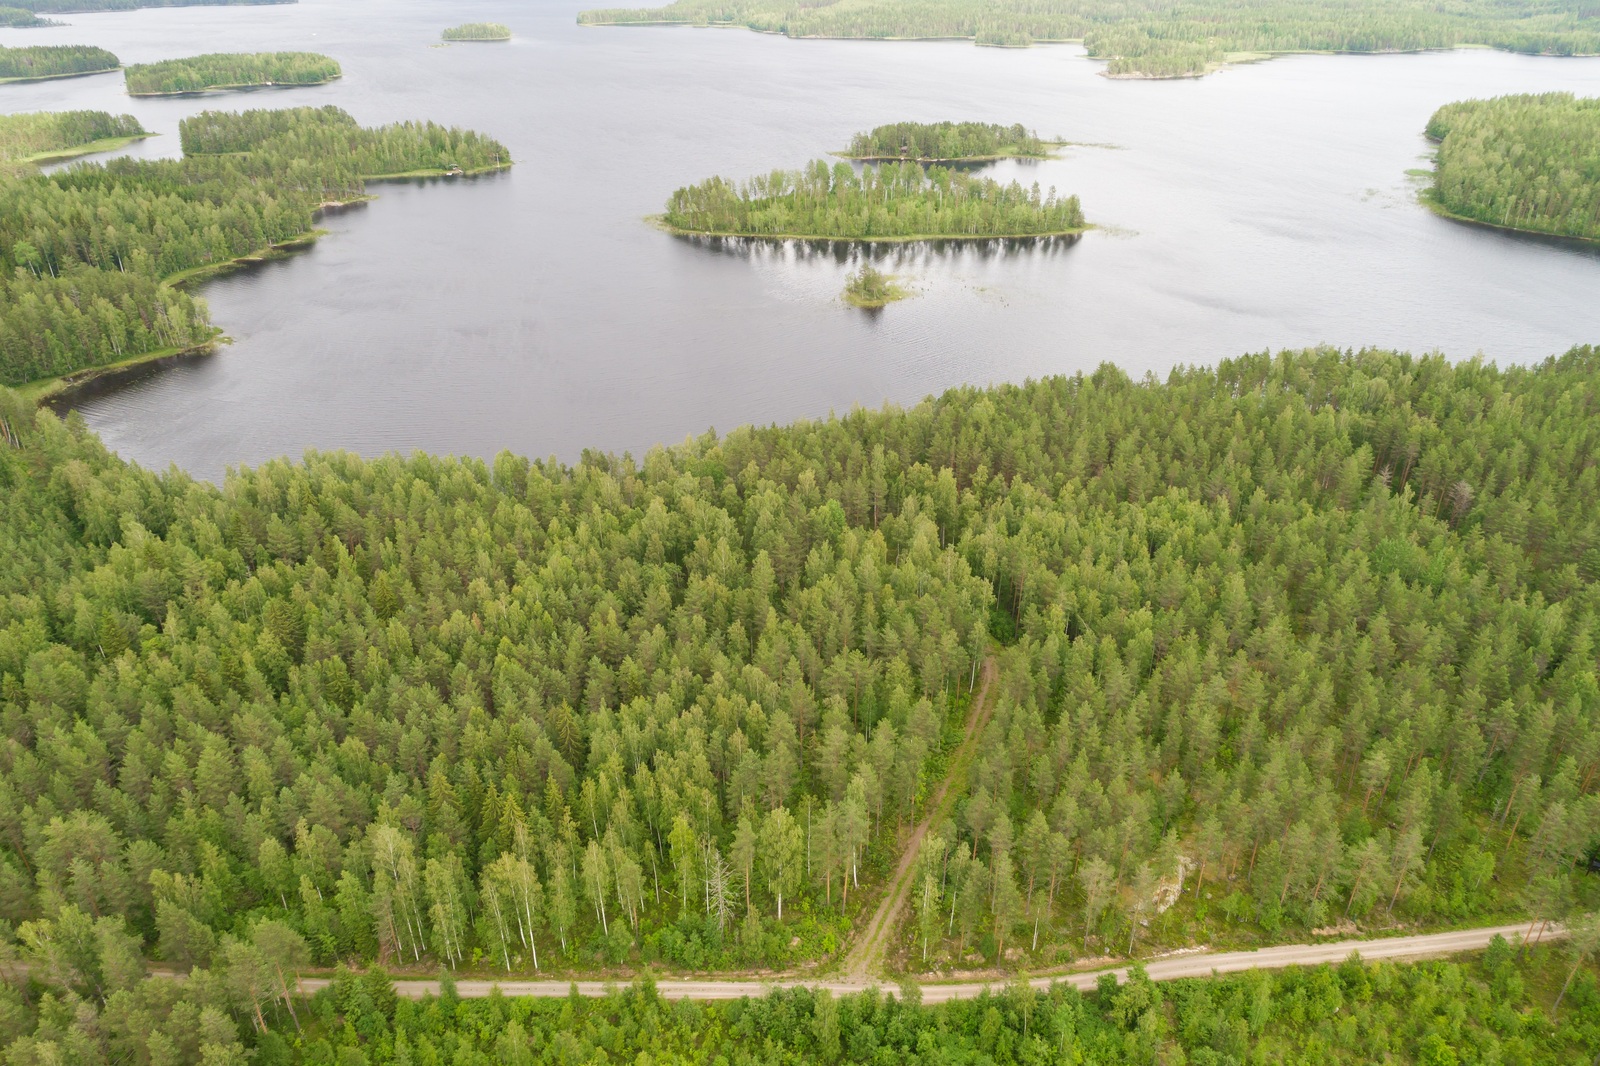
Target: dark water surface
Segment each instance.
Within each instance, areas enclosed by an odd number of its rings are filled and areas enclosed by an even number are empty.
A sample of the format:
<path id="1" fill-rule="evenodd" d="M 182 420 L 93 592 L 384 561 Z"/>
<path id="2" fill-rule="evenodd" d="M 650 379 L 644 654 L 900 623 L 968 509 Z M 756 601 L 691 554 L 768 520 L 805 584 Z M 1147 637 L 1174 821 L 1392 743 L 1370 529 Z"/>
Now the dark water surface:
<path id="1" fill-rule="evenodd" d="M 1384 57 L 1291 57 L 1187 82 L 1108 82 L 1075 46 L 998 51 L 960 43 L 799 42 L 740 31 L 576 27 L 577 3 L 308 0 L 295 6 L 159 10 L 68 16 L 69 28 L 0 32 L 0 44 L 91 42 L 133 63 L 204 51 L 311 49 L 339 59 L 346 76 L 330 86 L 203 99 L 129 100 L 119 75 L 0 87 L 0 111 L 90 107 L 131 112 L 161 134 L 131 151 L 176 155 L 178 118 L 203 108 L 337 103 L 368 124 L 418 117 L 475 127 L 508 143 L 518 165 L 487 179 L 379 185 L 379 200 L 323 219 L 330 233 L 310 251 L 206 285 L 203 294 L 233 342 L 216 356 L 159 368 L 75 402 L 109 445 L 131 460 L 217 478 L 225 467 L 315 448 L 491 455 L 501 449 L 573 459 L 584 446 L 636 452 L 705 431 L 917 399 L 955 384 L 1010 381 L 1115 362 L 1134 375 L 1270 347 L 1375 345 L 1525 363 L 1600 338 L 1600 249 L 1507 236 L 1438 219 L 1418 205 L 1407 169 L 1425 166 L 1424 122 L 1439 104 L 1470 96 L 1555 89 L 1600 96 L 1600 60 L 1541 59 L 1478 51 Z M 885 248 L 874 253 L 921 294 L 871 315 L 838 302 L 850 255 L 800 245 L 695 244 L 644 225 L 675 187 L 718 173 L 735 177 L 804 163 L 876 123 L 944 118 L 1023 123 L 1047 134 L 1120 147 L 1071 149 L 1059 161 L 999 164 L 991 173 L 1078 193 L 1101 231 L 1052 247 Z M 468 18 L 508 22 L 514 42 L 432 48 L 440 29 Z"/>

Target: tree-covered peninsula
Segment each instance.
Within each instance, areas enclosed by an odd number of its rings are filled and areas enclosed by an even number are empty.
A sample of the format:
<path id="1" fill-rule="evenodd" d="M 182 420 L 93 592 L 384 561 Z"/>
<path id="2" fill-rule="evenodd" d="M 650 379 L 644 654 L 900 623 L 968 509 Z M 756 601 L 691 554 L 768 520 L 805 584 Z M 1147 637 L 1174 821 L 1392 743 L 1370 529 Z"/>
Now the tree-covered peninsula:
<path id="1" fill-rule="evenodd" d="M 33 46 L 12 48 L 0 46 L 0 82 L 33 80 L 109 72 L 119 68 L 120 62 L 116 56 L 104 49 L 92 46 L 69 45 L 65 46 Z"/>
<path id="2" fill-rule="evenodd" d="M 511 40 L 510 28 L 500 23 L 478 22 L 464 24 L 444 30 L 441 35 L 445 42 L 494 42 Z"/>
<path id="3" fill-rule="evenodd" d="M 510 165 L 505 146 L 476 133 L 425 123 L 402 123 L 367 130 L 338 108 L 225 113 L 206 111 L 179 124 L 184 157 L 178 160 L 115 160 L 48 175 L 0 178 L 0 384 L 19 384 L 191 347 L 213 337 L 203 304 L 169 282 L 309 236 L 317 206 L 362 197 L 367 179 L 391 175 L 483 171 Z"/>
<path id="4" fill-rule="evenodd" d="M 1006 184 L 941 167 L 926 169 L 913 162 L 867 166 L 859 175 L 849 164 L 816 160 L 800 171 L 778 171 L 737 184 L 719 177 L 674 192 L 661 219 L 668 228 L 678 233 L 729 236 L 817 238 L 857 240 L 967 239 L 1061 235 L 1079 233 L 1087 227 L 1076 195 L 1063 198 L 1015 183 Z"/>
<path id="5" fill-rule="evenodd" d="M 1292 52 L 1389 52 L 1480 45 L 1533 54 L 1600 54 L 1600 29 L 1586 0 L 1458 0 L 1447 5 L 1425 0 L 1078 0 L 830 0 L 794 5 L 768 0 L 678 0 L 664 7 L 596 10 L 580 13 L 579 22 L 595 25 L 662 22 L 701 25 L 739 25 L 793 37 L 902 38 L 970 38 L 981 44 L 1015 46 L 1040 41 L 1082 40 L 1091 56 L 1109 61 L 1108 74 L 1129 77 L 1188 77 L 1206 73 L 1232 57 Z"/>
<path id="6" fill-rule="evenodd" d="M 913 857 L 910 908 L 888 947 L 890 969 L 1033 968 L 1217 942 L 1241 946 L 1310 938 L 1314 930 L 1561 920 L 1600 903 L 1586 860 L 1600 830 L 1600 453 L 1600 350 L 1581 349 L 1526 369 L 1372 351 L 1259 354 L 1137 382 L 1114 369 L 991 389 L 958 389 L 913 407 L 704 438 L 636 460 L 589 453 L 581 464 L 322 455 L 235 473 L 219 488 L 121 463 L 78 425 L 10 403 L 0 417 L 0 930 L 33 928 L 32 952 L 68 942 L 113 949 L 118 982 L 145 957 L 219 973 L 295 942 L 301 960 L 524 974 L 662 963 L 690 970 L 783 965 L 837 955 L 903 857 L 911 825 L 933 821 Z"/>
<path id="7" fill-rule="evenodd" d="M 150 135 L 133 115 L 114 116 L 103 111 L 74 111 L 0 115 L 0 168 L 55 161 L 91 153 L 111 150 L 136 139 Z"/>
<path id="8" fill-rule="evenodd" d="M 909 160 L 921 163 L 940 163 L 990 160 L 1015 157 L 1044 158 L 1055 143 L 1041 140 L 1036 133 L 1019 124 L 1008 126 L 970 122 L 946 122 L 934 123 L 905 122 L 879 126 L 870 131 L 856 134 L 841 157 L 866 161 Z"/>
<path id="9" fill-rule="evenodd" d="M 7 6 L 0 6 L 0 27 L 7 28 L 37 28 L 60 25 L 55 21 L 41 17 L 34 12 L 23 8 Z"/>
<path id="10" fill-rule="evenodd" d="M 302 86 L 323 84 L 341 76 L 341 65 L 327 56 L 302 52 L 275 52 L 271 53 L 216 53 L 130 66 L 125 71 L 128 93 L 135 96 L 179 94 L 278 86 Z"/>
<path id="11" fill-rule="evenodd" d="M 1437 111 L 1428 124 L 1427 135 L 1438 143 L 1433 183 L 1426 196 L 1441 213 L 1498 227 L 1600 240 L 1600 98 L 1576 98 L 1568 92 L 1537 95 L 1518 95 L 1448 104 Z"/>

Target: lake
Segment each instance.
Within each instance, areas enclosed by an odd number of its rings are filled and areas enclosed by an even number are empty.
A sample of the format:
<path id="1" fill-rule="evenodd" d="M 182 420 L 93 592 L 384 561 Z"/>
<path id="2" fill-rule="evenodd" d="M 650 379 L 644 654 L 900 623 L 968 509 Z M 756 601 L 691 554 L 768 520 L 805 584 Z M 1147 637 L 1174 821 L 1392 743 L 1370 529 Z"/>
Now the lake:
<path id="1" fill-rule="evenodd" d="M 1377 346 L 1526 363 L 1600 338 L 1600 247 L 1505 235 L 1436 218 L 1418 203 L 1409 169 L 1428 166 L 1423 126 L 1438 105 L 1466 97 L 1557 90 L 1600 96 L 1600 60 L 1536 58 L 1473 50 L 1418 55 L 1286 57 L 1189 82 L 1108 81 L 1076 45 L 1000 51 L 958 42 L 795 41 L 738 30 L 577 27 L 579 4 L 485 1 L 466 8 L 416 0 L 370 5 L 318 0 L 287 7 L 173 9 L 65 16 L 66 29 L 0 30 L 0 44 L 95 43 L 134 63 L 206 51 L 301 49 L 328 53 L 343 64 L 344 78 L 327 86 L 205 98 L 132 100 L 119 74 L 0 87 L 0 110 L 91 108 L 132 113 L 162 135 L 130 147 L 131 154 L 177 154 L 178 119 L 201 109 L 338 104 L 367 125 L 421 117 L 479 129 L 508 144 L 518 165 L 501 176 L 373 186 L 377 201 L 323 217 L 328 234 L 308 251 L 206 284 L 201 292 L 232 342 L 215 355 L 148 370 L 72 402 L 112 449 L 139 463 L 218 479 L 226 466 L 323 449 L 491 455 L 503 449 L 573 461 L 584 447 L 633 452 L 705 432 L 918 399 L 957 384 L 1013 381 L 1116 363 L 1135 377 L 1272 347 Z M 859 252 L 794 244 L 706 243 L 671 237 L 644 223 L 674 188 L 717 174 L 736 178 L 798 165 L 845 145 L 853 132 L 895 120 L 1020 122 L 1046 135 L 1115 147 L 1070 147 L 1055 161 L 999 164 L 985 172 L 1078 194 L 1098 231 L 1051 246 L 878 247 L 873 261 L 906 279 L 919 295 L 873 314 L 837 299 Z M 441 29 L 468 17 L 509 23 L 513 42 L 434 47 Z"/>

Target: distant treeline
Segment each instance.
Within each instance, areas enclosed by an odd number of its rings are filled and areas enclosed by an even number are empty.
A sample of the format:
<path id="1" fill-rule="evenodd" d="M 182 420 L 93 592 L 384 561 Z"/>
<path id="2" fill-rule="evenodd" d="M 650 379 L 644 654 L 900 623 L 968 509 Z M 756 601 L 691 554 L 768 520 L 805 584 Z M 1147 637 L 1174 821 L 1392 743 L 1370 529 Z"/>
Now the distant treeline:
<path id="1" fill-rule="evenodd" d="M 1303 51 L 1362 52 L 1409 51 L 1474 44 L 1533 54 L 1592 54 L 1600 52 L 1600 29 L 1593 4 L 1571 0 L 1460 0 L 1446 5 L 1430 0 L 1339 0 L 1320 4 L 1299 0 L 849 0 L 821 0 L 796 6 L 767 0 L 682 0 L 660 8 L 592 10 L 579 15 L 579 22 L 595 24 L 661 22 L 734 24 L 795 37 L 895 38 L 956 37 L 992 45 L 1026 45 L 1036 41 L 1081 39 L 1092 57 L 1109 60 L 1112 75 L 1168 77 L 1200 75 L 1232 53 Z"/>
<path id="2" fill-rule="evenodd" d="M 104 111 L 73 111 L 67 112 L 32 113 L 0 115 L 0 164 L 24 161 L 32 157 L 52 153 L 64 153 L 81 146 L 108 139 L 140 136 L 146 133 L 137 119 L 130 115 L 114 116 Z"/>
<path id="3" fill-rule="evenodd" d="M 321 84 L 340 76 L 342 72 L 337 62 L 324 55 L 302 52 L 272 52 L 268 53 L 216 53 L 130 66 L 125 73 L 128 91 L 133 95 L 144 95 L 195 92 L 216 88 Z"/>
<path id="4" fill-rule="evenodd" d="M 446 41 L 501 41 L 510 39 L 511 33 L 509 27 L 498 23 L 481 22 L 465 24 L 447 29 L 442 32 L 442 38 Z"/>
<path id="5" fill-rule="evenodd" d="M 61 13 L 83 13 L 103 11 L 126 11 L 159 7 L 214 6 L 232 6 L 282 4 L 292 4 L 298 0 L 9 0 L 12 6 L 38 12 Z"/>
<path id="6" fill-rule="evenodd" d="M 33 12 L 22 8 L 8 6 L 0 7 L 0 27 L 7 28 L 31 28 L 51 26 L 60 24 L 51 20 L 42 18 Z"/>
<path id="7" fill-rule="evenodd" d="M 1077 197 L 1057 198 L 1054 189 L 1043 195 L 1036 183 L 1030 190 L 1013 181 L 1008 185 L 937 166 L 926 171 L 913 161 L 868 167 L 858 176 L 850 165 L 817 160 L 802 170 L 773 172 L 738 185 L 719 177 L 675 191 L 668 203 L 664 221 L 673 228 L 689 232 L 755 236 L 798 236 L 847 239 L 934 237 L 986 237 L 1058 234 L 1083 229 L 1084 220 Z"/>
<path id="8" fill-rule="evenodd" d="M 484 169 L 510 163 L 505 146 L 478 134 L 425 123 L 405 123 L 365 130 L 336 108 L 234 114 L 202 113 L 179 125 L 187 156 L 180 160 L 117 160 L 45 176 L 0 180 L 0 384 L 18 384 L 158 351 L 201 344 L 213 334 L 203 303 L 161 282 L 182 272 L 219 264 L 307 234 L 317 205 L 362 196 L 364 177 L 404 172 Z M 195 149 L 220 147 L 234 155 L 202 154 Z"/>
<path id="9" fill-rule="evenodd" d="M 1426 130 L 1429 137 L 1439 142 L 1432 195 L 1438 206 L 1455 215 L 1492 225 L 1600 240 L 1600 99 L 1580 99 L 1567 92 L 1538 95 L 1518 95 L 1448 104 L 1434 114 Z"/>
<path id="10" fill-rule="evenodd" d="M 60 46 L 34 46 L 18 48 L 0 47 L 0 80 L 45 78 L 65 75 L 95 73 L 113 70 L 121 65 L 116 56 L 102 48 L 79 45 Z"/>
<path id="11" fill-rule="evenodd" d="M 971 122 L 947 122 L 917 123 L 906 122 L 880 126 L 869 132 L 856 134 L 845 155 L 858 159 L 898 158 L 929 162 L 990 158 L 1001 156 L 1044 157 L 1050 146 L 1020 124 L 1009 126 Z"/>

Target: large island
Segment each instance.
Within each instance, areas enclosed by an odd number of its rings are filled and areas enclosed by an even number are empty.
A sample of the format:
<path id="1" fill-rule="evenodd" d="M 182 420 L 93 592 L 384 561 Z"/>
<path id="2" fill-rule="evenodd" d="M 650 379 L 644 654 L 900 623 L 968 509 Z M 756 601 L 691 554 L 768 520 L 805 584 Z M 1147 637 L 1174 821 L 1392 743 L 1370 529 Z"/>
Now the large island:
<path id="1" fill-rule="evenodd" d="M 592 25 L 644 24 L 735 25 L 789 36 L 882 39 L 968 38 L 981 45 L 1024 46 L 1034 42 L 1081 40 L 1091 57 L 1107 60 L 1108 76 L 1134 78 L 1180 78 L 1201 76 L 1228 62 L 1292 52 L 1396 52 L 1478 45 L 1536 54 L 1600 54 L 1600 29 L 1591 6 L 1571 0 L 1460 0 L 1447 4 L 1424 0 L 1131 0 L 949 0 L 939 3 L 908 3 L 903 0 L 819 0 L 799 5 L 770 0 L 677 0 L 662 7 L 596 9 L 579 14 L 579 22 Z"/>
<path id="2" fill-rule="evenodd" d="M 683 235 L 885 241 L 1065 236 L 1083 232 L 1087 228 L 1077 196 L 1060 197 L 1015 183 L 1004 184 L 939 166 L 926 170 L 912 162 L 868 166 L 858 174 L 849 164 L 814 161 L 802 170 L 778 171 L 737 184 L 719 177 L 675 191 L 659 221 L 664 228 Z"/>
<path id="3" fill-rule="evenodd" d="M 102 73 L 117 70 L 121 63 L 114 54 L 102 48 L 78 45 L 59 46 L 31 46 L 16 48 L 0 47 L 0 83 L 16 81 L 31 81 Z"/>
<path id="4" fill-rule="evenodd" d="M 1428 124 L 1427 135 L 1438 144 L 1432 185 L 1424 197 L 1437 212 L 1455 218 L 1500 228 L 1600 241 L 1600 99 L 1578 98 L 1567 92 L 1538 95 L 1517 95 L 1447 104 L 1436 112 Z"/>
<path id="5" fill-rule="evenodd" d="M 125 73 L 128 91 L 131 96 L 162 96 L 271 87 L 306 86 L 323 84 L 342 76 L 340 65 L 325 55 L 304 52 L 273 52 L 269 53 L 215 53 L 129 66 Z"/>

